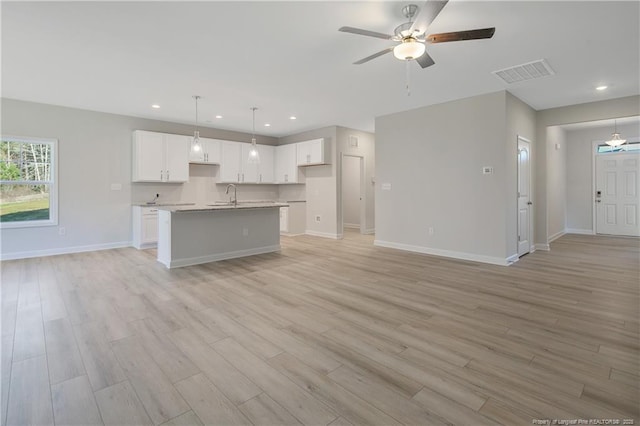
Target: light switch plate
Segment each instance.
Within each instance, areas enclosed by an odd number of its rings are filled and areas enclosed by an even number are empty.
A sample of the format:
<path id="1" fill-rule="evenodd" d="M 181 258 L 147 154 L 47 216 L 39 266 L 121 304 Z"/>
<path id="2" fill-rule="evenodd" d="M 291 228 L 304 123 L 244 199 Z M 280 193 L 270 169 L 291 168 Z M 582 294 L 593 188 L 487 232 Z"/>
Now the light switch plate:
<path id="1" fill-rule="evenodd" d="M 485 174 L 493 174 L 494 170 L 493 167 L 488 166 L 484 166 L 482 169 L 482 173 Z"/>
<path id="2" fill-rule="evenodd" d="M 381 188 L 381 190 L 386 191 L 390 191 L 391 189 L 391 183 L 382 183 Z"/>

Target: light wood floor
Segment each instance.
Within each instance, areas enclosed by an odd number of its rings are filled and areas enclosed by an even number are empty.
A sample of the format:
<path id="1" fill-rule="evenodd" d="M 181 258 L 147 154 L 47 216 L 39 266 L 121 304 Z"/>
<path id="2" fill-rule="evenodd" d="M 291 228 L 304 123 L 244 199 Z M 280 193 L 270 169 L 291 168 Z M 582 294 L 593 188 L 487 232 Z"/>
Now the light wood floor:
<path id="1" fill-rule="evenodd" d="M 123 249 L 6 262 L 2 263 L 2 420 L 8 425 L 73 424 L 153 424 L 158 425 L 301 424 L 324 425 L 531 424 L 534 419 L 634 419 L 638 425 L 639 337 L 639 239 L 566 235 L 552 244 L 552 251 L 530 253 L 511 267 L 490 266 L 373 247 L 371 237 L 349 233 L 344 241 L 305 237 L 283 238 L 283 252 L 168 271 L 154 260 L 154 251 Z"/>

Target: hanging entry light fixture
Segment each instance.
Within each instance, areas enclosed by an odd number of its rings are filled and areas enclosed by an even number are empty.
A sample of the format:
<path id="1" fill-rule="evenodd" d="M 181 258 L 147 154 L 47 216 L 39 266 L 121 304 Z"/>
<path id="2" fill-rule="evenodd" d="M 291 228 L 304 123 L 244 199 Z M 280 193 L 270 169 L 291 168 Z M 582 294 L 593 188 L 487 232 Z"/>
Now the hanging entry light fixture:
<path id="1" fill-rule="evenodd" d="M 615 147 L 617 147 L 623 145 L 626 141 L 626 139 L 622 139 L 620 133 L 617 132 L 617 120 L 614 120 L 614 132 L 612 135 L 611 139 L 606 141 L 605 143 L 610 146 Z"/>
<path id="2" fill-rule="evenodd" d="M 259 152 L 257 148 L 255 133 L 255 111 L 259 108 L 255 107 L 251 108 L 253 116 L 252 134 L 251 145 L 248 158 L 248 163 L 253 164 L 260 164 L 260 159 Z"/>
<path id="3" fill-rule="evenodd" d="M 192 96 L 195 100 L 195 108 L 196 114 L 195 118 L 196 128 L 195 128 L 193 140 L 191 146 L 191 150 L 193 153 L 197 153 L 201 152 L 202 149 L 199 136 L 198 123 L 198 101 L 201 97 L 197 95 Z"/>

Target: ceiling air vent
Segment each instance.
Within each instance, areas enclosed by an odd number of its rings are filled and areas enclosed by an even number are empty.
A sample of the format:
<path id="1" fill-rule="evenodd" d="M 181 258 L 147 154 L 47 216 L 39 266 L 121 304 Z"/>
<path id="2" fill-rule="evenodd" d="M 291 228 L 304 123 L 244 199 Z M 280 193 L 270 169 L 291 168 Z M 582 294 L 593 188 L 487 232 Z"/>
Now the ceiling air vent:
<path id="1" fill-rule="evenodd" d="M 540 78 L 547 76 L 554 75 L 555 73 L 544 59 L 527 63 L 507 68 L 501 70 L 493 71 L 494 74 L 508 84 L 511 84 L 523 81 Z"/>

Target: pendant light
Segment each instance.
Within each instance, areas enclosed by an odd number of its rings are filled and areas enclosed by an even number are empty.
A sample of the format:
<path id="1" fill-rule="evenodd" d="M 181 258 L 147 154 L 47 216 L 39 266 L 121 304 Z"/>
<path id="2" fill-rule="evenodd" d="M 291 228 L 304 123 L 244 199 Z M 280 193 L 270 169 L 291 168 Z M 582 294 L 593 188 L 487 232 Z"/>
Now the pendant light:
<path id="1" fill-rule="evenodd" d="M 198 153 L 202 151 L 199 134 L 198 127 L 198 101 L 201 97 L 197 95 L 192 96 L 195 100 L 195 108 L 196 114 L 195 118 L 196 126 L 193 139 L 191 146 L 191 151 L 194 153 Z"/>
<path id="2" fill-rule="evenodd" d="M 248 158 L 248 163 L 253 164 L 260 164 L 260 158 L 259 153 L 257 147 L 255 133 L 255 111 L 259 108 L 255 107 L 251 108 L 253 115 L 253 119 L 252 134 L 251 145 Z"/>
<path id="3" fill-rule="evenodd" d="M 605 143 L 610 146 L 615 147 L 622 145 L 626 142 L 626 139 L 622 139 L 620 133 L 617 132 L 617 122 L 618 121 L 614 120 L 614 132 L 612 135 L 611 139 L 606 141 Z"/>

